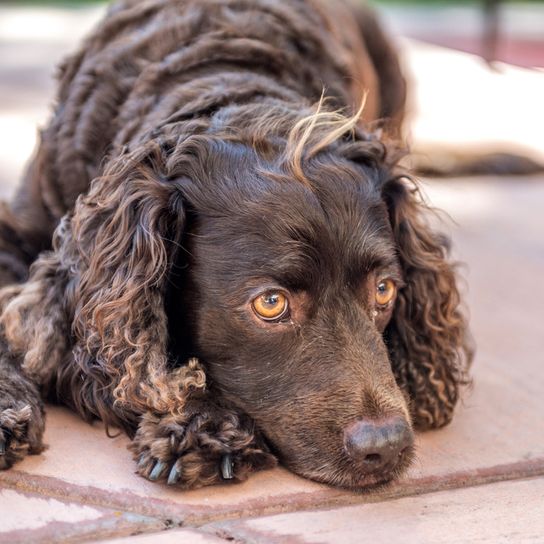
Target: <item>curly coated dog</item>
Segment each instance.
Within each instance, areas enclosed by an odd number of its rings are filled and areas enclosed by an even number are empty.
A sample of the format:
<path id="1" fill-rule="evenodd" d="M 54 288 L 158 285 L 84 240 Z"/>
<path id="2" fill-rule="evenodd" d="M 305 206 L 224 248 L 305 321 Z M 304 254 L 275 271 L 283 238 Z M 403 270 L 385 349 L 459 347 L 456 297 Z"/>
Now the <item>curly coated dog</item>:
<path id="1" fill-rule="evenodd" d="M 13 202 L 0 209 L 0 468 L 8 468 L 27 454 L 43 451 L 44 400 L 67 404 L 88 420 L 99 419 L 128 433 L 139 475 L 186 488 L 245 478 L 252 472 L 281 462 L 303 477 L 353 489 L 388 481 L 400 474 L 413 459 L 413 430 L 439 427 L 449 423 L 470 362 L 466 329 L 447 241 L 429 227 L 417 188 L 398 164 L 401 153 L 395 143 L 403 117 L 405 86 L 396 55 L 370 10 L 328 0 L 123 0 L 113 5 L 100 25 L 61 69 L 56 110 Z"/>

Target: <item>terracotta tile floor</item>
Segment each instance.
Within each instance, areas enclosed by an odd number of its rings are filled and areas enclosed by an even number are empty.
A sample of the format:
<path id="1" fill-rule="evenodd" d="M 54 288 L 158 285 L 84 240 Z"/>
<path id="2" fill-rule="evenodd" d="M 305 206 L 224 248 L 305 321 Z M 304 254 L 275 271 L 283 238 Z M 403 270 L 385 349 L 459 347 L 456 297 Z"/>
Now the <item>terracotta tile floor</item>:
<path id="1" fill-rule="evenodd" d="M 456 257 L 462 260 L 472 327 L 478 348 L 474 369 L 474 385 L 449 428 L 418 436 L 418 461 L 404 479 L 383 490 L 358 494 L 341 491 L 305 481 L 281 469 L 258 474 L 242 485 L 218 487 L 183 493 L 145 481 L 133 474 L 133 465 L 123 437 L 107 438 L 100 424 L 88 426 L 63 408 L 49 407 L 46 440 L 50 446 L 44 454 L 26 459 L 12 470 L 0 473 L 0 543 L 93 541 L 149 543 L 290 542 L 392 542 L 544 542 L 544 356 L 539 344 L 544 334 L 544 293 L 540 288 L 544 274 L 544 176 L 534 178 L 427 180 L 424 187 L 432 203 L 445 209 L 455 221 L 444 225 L 455 241 Z M 49 75 L 52 63 L 76 38 L 76 30 L 92 24 L 99 11 L 93 8 L 61 21 L 71 29 L 65 41 L 41 37 L 45 44 L 10 39 L 0 21 L 0 75 L 0 101 L 0 149 L 5 142 L 8 149 L 0 152 L 0 189 L 8 196 L 33 143 L 33 125 L 44 120 L 52 90 Z M 122 537 L 143 533 L 126 541 Z"/>

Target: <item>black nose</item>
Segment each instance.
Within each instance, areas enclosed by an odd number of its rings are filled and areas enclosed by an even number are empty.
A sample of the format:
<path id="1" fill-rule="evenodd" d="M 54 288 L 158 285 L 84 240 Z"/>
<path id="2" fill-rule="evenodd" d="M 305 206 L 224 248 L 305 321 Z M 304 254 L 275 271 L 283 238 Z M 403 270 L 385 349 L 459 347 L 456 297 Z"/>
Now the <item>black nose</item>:
<path id="1" fill-rule="evenodd" d="M 364 472 L 370 473 L 386 469 L 391 470 L 396 466 L 403 454 L 407 452 L 413 444 L 413 434 L 407 422 L 401 417 L 396 416 L 380 420 L 363 420 L 357 421 L 346 428 L 344 432 L 344 442 L 345 448 L 351 458 L 359 464 Z"/>

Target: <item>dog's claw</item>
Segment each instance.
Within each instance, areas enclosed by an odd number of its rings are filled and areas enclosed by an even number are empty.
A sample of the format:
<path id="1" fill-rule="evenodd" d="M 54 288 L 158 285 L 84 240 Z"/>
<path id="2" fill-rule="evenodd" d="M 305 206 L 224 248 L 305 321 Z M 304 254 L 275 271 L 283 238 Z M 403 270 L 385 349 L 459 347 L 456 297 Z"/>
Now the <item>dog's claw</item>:
<path id="1" fill-rule="evenodd" d="M 227 453 L 222 457 L 221 462 L 221 471 L 223 479 L 228 480 L 233 479 L 233 465 L 231 453 Z"/>
<path id="2" fill-rule="evenodd" d="M 165 463 L 161 461 L 157 461 L 149 476 L 149 480 L 154 481 L 156 481 L 160 476 L 164 469 L 166 465 Z"/>
<path id="3" fill-rule="evenodd" d="M 145 455 L 143 453 L 139 458 L 137 465 L 139 469 L 140 469 L 144 468 L 147 463 L 147 460 Z"/>
<path id="4" fill-rule="evenodd" d="M 2 438 L 0 438 L 0 456 L 4 456 L 6 452 L 6 441 Z"/>
<path id="5" fill-rule="evenodd" d="M 179 481 L 181 474 L 180 470 L 177 465 L 179 463 L 175 463 L 172 468 L 170 472 L 167 480 L 167 484 L 170 485 L 174 485 Z"/>

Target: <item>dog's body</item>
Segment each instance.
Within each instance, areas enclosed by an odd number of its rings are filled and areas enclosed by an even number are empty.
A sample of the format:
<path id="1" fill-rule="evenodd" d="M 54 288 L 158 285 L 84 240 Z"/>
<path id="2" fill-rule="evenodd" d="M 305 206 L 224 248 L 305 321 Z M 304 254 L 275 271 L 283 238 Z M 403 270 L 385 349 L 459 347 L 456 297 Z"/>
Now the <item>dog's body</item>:
<path id="1" fill-rule="evenodd" d="M 56 113 L 11 207 L 2 209 L 0 224 L 2 330 L 0 369 L 0 468 L 7 468 L 26 453 L 42 449 L 43 409 L 39 395 L 71 405 L 88 419 L 97 417 L 128 432 L 141 475 L 189 487 L 245 477 L 249 471 L 273 465 L 277 456 L 299 474 L 321 481 L 354 487 L 388 480 L 410 463 L 413 424 L 427 429 L 449 422 L 465 370 L 464 321 L 458 310 L 459 298 L 443 240 L 431 232 L 420 217 L 421 203 L 397 170 L 393 150 L 363 127 L 380 118 L 389 134 L 399 134 L 406 91 L 396 56 L 370 12 L 326 1 L 216 0 L 128 0 L 117 3 L 80 51 L 63 66 Z M 331 110 L 354 113 L 368 92 L 361 126 Z"/>

